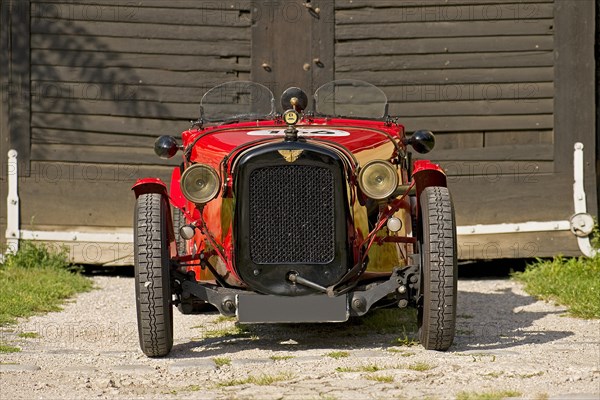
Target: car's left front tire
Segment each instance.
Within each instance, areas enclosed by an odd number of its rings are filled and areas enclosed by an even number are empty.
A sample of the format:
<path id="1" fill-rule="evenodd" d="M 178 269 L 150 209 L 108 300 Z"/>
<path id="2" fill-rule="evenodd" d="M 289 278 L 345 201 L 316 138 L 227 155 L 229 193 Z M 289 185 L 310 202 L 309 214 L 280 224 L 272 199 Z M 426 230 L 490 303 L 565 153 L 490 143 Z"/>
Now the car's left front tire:
<path id="1" fill-rule="evenodd" d="M 420 211 L 421 231 L 420 236 L 421 272 L 420 276 L 421 288 L 421 302 L 418 306 L 418 316 L 419 336 L 422 346 L 429 350 L 446 351 L 451 345 L 455 335 L 457 296 L 457 244 L 455 215 L 451 197 L 447 187 L 426 187 L 420 195 Z"/>

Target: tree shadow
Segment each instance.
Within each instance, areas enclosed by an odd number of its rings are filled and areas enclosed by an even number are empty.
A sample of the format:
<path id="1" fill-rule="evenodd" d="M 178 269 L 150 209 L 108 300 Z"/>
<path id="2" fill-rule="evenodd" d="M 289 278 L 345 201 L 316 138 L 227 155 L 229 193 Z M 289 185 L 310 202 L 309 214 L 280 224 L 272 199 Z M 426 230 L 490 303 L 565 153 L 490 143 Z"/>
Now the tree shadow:
<path id="1" fill-rule="evenodd" d="M 564 310 L 550 311 L 539 311 L 529 310 L 530 306 L 538 301 L 533 297 L 516 293 L 510 287 L 502 286 L 493 293 L 485 293 L 463 290 L 459 291 L 458 303 L 457 334 L 451 351 L 464 351 L 473 350 L 480 351 L 508 349 L 530 344 L 541 344 L 553 342 L 573 335 L 573 331 L 565 330 L 548 330 L 536 328 L 535 322 L 549 315 L 556 314 L 563 314 Z"/>
<path id="2" fill-rule="evenodd" d="M 75 131 L 106 132 L 106 145 L 119 145 L 118 138 L 110 138 L 109 133 L 156 137 L 158 131 L 146 128 L 141 124 L 123 125 L 120 130 L 112 126 L 110 118 L 98 119 L 100 123 L 90 125 L 91 117 L 103 117 L 146 118 L 158 120 L 176 120 L 161 101 L 158 92 L 150 85 L 144 84 L 142 76 L 123 58 L 123 54 L 114 50 L 100 38 L 88 32 L 83 26 L 67 19 L 55 19 L 40 17 L 33 14 L 31 22 L 32 29 L 31 50 L 31 90 L 32 128 Z M 99 144 L 86 135 L 69 135 L 65 133 L 64 138 L 67 143 L 78 142 L 84 144 Z M 33 132 L 34 140 L 43 141 L 43 135 L 37 135 Z M 129 159 L 125 158 L 122 163 L 128 163 Z M 101 122 L 106 120 L 105 127 Z"/>
<path id="3" fill-rule="evenodd" d="M 185 343 L 175 345 L 171 353 L 173 358 L 187 358 L 221 356 L 256 349 L 275 351 L 302 351 L 318 349 L 324 349 L 340 351 L 359 350 L 371 350 L 399 346 L 403 344 L 416 345 L 416 310 L 412 309 L 395 309 L 376 310 L 361 318 L 351 318 L 345 323 L 270 324 L 235 325 L 243 331 L 233 333 L 214 338 L 198 338 Z M 205 331 L 209 332 L 214 328 L 207 326 Z"/>
<path id="4" fill-rule="evenodd" d="M 229 355 L 249 350 L 292 351 L 301 351 L 323 349 L 343 351 L 356 350 L 372 351 L 397 346 L 410 346 L 417 345 L 416 311 L 412 309 L 403 310 L 395 309 L 378 310 L 362 318 L 354 318 L 345 323 L 335 324 L 299 324 L 249 325 L 244 333 L 237 331 L 215 338 L 199 338 L 175 345 L 170 356 L 174 358 L 199 358 Z M 575 334 L 567 329 L 552 331 L 536 329 L 535 322 L 551 314 L 562 314 L 563 311 L 531 311 L 527 308 L 537 302 L 533 297 L 516 293 L 504 284 L 494 293 L 483 293 L 475 291 L 459 290 L 457 328 L 455 340 L 448 352 L 482 352 L 515 348 L 525 345 L 550 343 Z M 387 313 L 382 323 L 378 314 Z M 212 329 L 207 325 L 206 330 Z"/>

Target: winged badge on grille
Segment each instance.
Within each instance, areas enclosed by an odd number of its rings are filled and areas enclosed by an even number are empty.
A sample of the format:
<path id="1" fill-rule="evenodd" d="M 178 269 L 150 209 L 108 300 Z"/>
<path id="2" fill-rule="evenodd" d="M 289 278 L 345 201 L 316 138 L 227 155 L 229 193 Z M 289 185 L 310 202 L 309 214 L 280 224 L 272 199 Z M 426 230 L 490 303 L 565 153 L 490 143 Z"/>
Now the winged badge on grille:
<path id="1" fill-rule="evenodd" d="M 296 161 L 299 157 L 302 154 L 303 150 L 278 150 L 278 151 L 283 157 L 287 162 L 292 163 Z"/>

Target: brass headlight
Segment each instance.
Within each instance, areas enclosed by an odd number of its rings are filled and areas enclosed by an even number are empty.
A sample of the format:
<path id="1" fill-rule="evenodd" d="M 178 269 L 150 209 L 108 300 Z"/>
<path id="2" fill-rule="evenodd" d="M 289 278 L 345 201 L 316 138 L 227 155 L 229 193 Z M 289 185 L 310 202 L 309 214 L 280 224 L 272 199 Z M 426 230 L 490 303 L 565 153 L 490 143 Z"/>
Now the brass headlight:
<path id="1" fill-rule="evenodd" d="M 221 183 L 220 178 L 216 170 L 210 166 L 203 164 L 194 164 L 185 170 L 181 177 L 180 184 L 182 192 L 186 198 L 192 202 L 203 204 L 209 202 L 217 196 L 220 190 Z"/>
<path id="2" fill-rule="evenodd" d="M 398 176 L 396 170 L 392 164 L 386 161 L 380 160 L 374 160 L 369 162 L 359 171 L 358 182 L 361 189 L 365 195 L 373 199 L 380 200 L 389 197 L 398 188 Z"/>

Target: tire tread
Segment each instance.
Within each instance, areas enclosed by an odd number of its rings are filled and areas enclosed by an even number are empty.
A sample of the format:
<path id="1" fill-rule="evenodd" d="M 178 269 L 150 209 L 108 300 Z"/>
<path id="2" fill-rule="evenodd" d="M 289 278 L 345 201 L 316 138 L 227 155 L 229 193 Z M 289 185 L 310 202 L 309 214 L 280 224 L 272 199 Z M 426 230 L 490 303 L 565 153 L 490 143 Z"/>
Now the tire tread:
<path id="1" fill-rule="evenodd" d="M 423 258 L 423 294 L 422 317 L 420 321 L 420 335 L 421 343 L 426 349 L 439 350 L 447 350 L 452 344 L 455 332 L 457 287 L 456 283 L 457 267 L 455 218 L 451 199 L 448 189 L 444 187 L 427 187 L 421 194 L 421 204 L 423 227 Z"/>
<path id="2" fill-rule="evenodd" d="M 136 300 L 140 346 L 142 350 L 147 356 L 154 357 L 164 356 L 170 352 L 173 343 L 172 310 L 170 294 L 168 247 L 166 236 L 166 218 L 169 214 L 165 212 L 166 203 L 160 194 L 151 193 L 140 195 L 136 203 L 135 219 L 134 224 L 136 243 L 134 256 L 135 260 Z"/>

